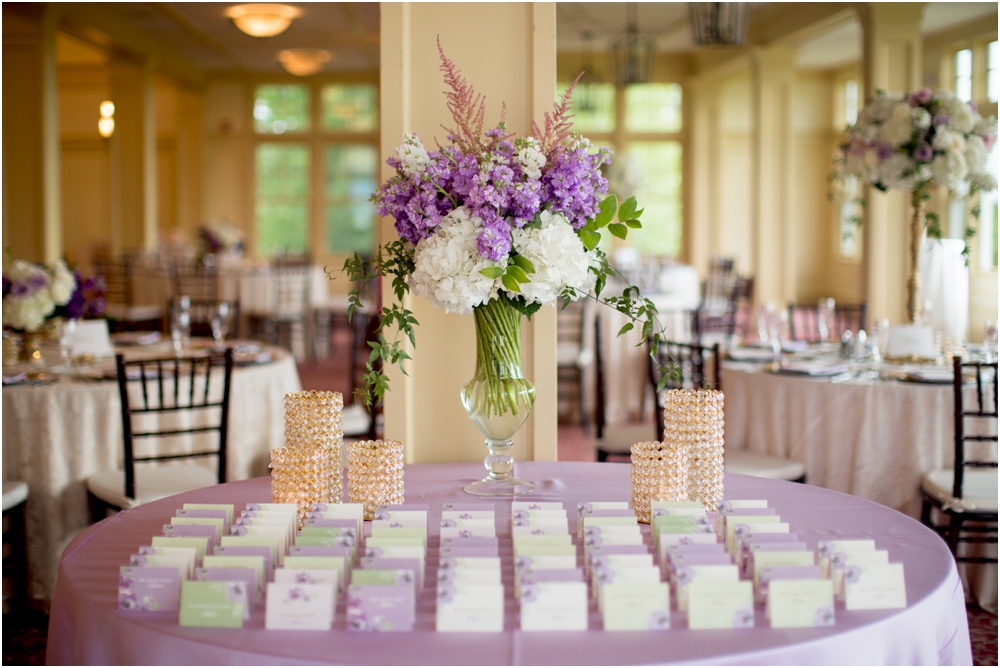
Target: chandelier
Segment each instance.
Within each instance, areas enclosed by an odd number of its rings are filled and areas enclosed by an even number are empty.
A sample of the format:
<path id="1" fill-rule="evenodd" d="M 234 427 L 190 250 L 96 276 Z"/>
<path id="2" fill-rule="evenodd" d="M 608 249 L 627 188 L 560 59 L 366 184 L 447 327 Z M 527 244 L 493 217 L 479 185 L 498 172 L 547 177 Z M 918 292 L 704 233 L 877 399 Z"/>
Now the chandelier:
<path id="1" fill-rule="evenodd" d="M 741 2 L 690 2 L 688 5 L 692 37 L 695 44 L 701 46 L 718 46 L 743 45 L 746 41 L 750 3 Z"/>
<path id="2" fill-rule="evenodd" d="M 638 29 L 637 12 L 637 3 L 628 3 L 627 8 L 629 16 L 625 33 L 611 44 L 614 58 L 616 83 L 619 88 L 629 84 L 645 83 L 650 80 L 656 55 L 656 45 L 653 39 L 641 36 Z"/>
<path id="3" fill-rule="evenodd" d="M 226 11 L 226 16 L 232 19 L 237 28 L 248 35 L 256 37 L 269 37 L 279 34 L 288 28 L 294 18 L 298 17 L 302 13 L 299 9 L 289 5 L 265 3 L 256 3 L 231 6 Z"/>

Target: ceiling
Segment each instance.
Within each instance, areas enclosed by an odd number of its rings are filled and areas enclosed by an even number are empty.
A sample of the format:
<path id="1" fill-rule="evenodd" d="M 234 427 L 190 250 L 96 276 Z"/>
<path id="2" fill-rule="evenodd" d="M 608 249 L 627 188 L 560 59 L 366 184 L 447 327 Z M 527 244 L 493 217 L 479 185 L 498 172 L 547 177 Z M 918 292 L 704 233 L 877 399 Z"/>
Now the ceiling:
<path id="1" fill-rule="evenodd" d="M 336 71 L 377 70 L 379 58 L 379 2 L 293 3 L 303 12 L 284 33 L 268 38 L 253 38 L 239 31 L 224 14 L 230 3 L 163 2 L 153 3 L 77 3 L 74 11 L 109 16 L 117 26 L 154 43 L 207 72 L 228 71 L 279 72 L 278 51 L 291 48 L 321 48 L 332 52 L 333 59 L 326 69 Z M 686 3 L 558 2 L 557 7 L 558 52 L 602 51 L 625 30 L 628 22 L 634 18 L 642 35 L 655 39 L 659 51 L 668 53 L 693 52 Z M 860 59 L 861 26 L 856 19 L 848 19 L 800 43 L 795 63 L 802 69 L 825 69 L 839 66 Z M 997 3 L 938 2 L 927 5 L 922 29 L 924 34 L 931 34 L 997 11 Z M 94 54 L 61 44 L 59 62 L 87 62 Z M 752 3 L 752 13 L 773 3 Z"/>

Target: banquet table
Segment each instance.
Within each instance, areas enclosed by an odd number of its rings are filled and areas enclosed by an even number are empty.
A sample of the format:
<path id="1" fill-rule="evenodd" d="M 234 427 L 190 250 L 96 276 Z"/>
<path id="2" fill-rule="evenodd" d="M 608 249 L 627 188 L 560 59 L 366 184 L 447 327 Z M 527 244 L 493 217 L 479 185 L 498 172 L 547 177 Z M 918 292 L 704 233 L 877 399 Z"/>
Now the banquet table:
<path id="1" fill-rule="evenodd" d="M 180 628 L 176 613 L 144 613 L 117 610 L 118 569 L 138 547 L 157 534 L 174 509 L 186 502 L 245 504 L 270 501 L 269 478 L 225 484 L 165 499 L 123 512 L 88 529 L 69 544 L 61 560 L 49 626 L 47 664 L 490 664 L 494 665 L 695 663 L 706 664 L 970 664 L 972 658 L 964 599 L 954 562 L 945 544 L 935 534 L 909 517 L 865 500 L 810 486 L 728 474 L 725 483 L 727 499 L 765 498 L 812 549 L 822 539 L 871 538 L 906 570 L 907 609 L 848 612 L 838 603 L 834 628 L 770 629 L 758 604 L 755 628 L 742 630 L 690 630 L 680 613 L 673 611 L 670 630 L 657 632 L 604 632 L 595 605 L 591 601 L 588 632 L 523 632 L 518 630 L 517 605 L 512 596 L 513 567 L 510 555 L 510 498 L 495 500 L 506 598 L 503 633 L 437 633 L 434 629 L 438 531 L 442 502 L 469 502 L 461 487 L 483 474 L 475 463 L 407 465 L 405 469 L 406 502 L 429 504 L 429 529 L 426 583 L 417 600 L 415 630 L 382 639 L 346 630 L 343 600 L 339 605 L 331 632 L 268 631 L 263 628 L 264 609 L 258 605 L 242 629 Z M 622 464 L 524 462 L 518 465 L 517 476 L 537 482 L 537 492 L 523 499 L 564 502 L 571 527 L 575 526 L 576 502 L 628 499 L 629 466 Z"/>
<path id="2" fill-rule="evenodd" d="M 85 479 L 93 474 L 123 467 L 123 442 L 119 387 L 113 376 L 63 376 L 56 381 L 3 386 L 3 471 L 5 479 L 20 479 L 30 486 L 26 512 L 31 596 L 41 599 L 51 598 L 59 555 L 68 541 L 89 523 Z M 283 398 L 286 393 L 302 389 L 293 356 L 277 348 L 270 348 L 271 362 L 236 367 L 233 372 L 230 403 L 227 479 L 238 480 L 266 474 L 272 446 L 283 438 Z M 172 443 L 168 446 L 190 452 L 195 444 L 191 439 Z"/>

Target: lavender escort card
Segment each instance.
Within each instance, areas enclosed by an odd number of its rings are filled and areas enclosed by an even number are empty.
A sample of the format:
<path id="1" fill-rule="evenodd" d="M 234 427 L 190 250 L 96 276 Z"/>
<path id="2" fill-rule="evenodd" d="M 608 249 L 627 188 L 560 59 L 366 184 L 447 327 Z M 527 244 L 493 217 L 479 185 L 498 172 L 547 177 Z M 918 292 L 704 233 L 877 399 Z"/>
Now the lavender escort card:
<path id="1" fill-rule="evenodd" d="M 127 566 L 120 568 L 118 595 L 118 609 L 125 610 L 173 612 L 179 610 L 179 603 L 181 579 L 177 569 L 173 567 L 135 567 Z"/>
<path id="2" fill-rule="evenodd" d="M 414 587 L 408 583 L 403 585 L 352 585 L 348 587 L 347 598 L 347 629 L 353 631 L 386 632 L 412 631 L 415 618 L 415 610 Z"/>

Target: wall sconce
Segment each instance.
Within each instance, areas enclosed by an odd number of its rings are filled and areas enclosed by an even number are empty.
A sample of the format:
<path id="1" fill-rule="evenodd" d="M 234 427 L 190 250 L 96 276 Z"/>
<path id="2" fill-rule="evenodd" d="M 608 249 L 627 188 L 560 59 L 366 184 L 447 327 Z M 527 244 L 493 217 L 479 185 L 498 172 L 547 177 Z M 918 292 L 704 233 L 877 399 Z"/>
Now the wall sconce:
<path id="1" fill-rule="evenodd" d="M 286 71 L 293 75 L 302 77 L 314 74 L 322 70 L 331 59 L 330 52 L 318 49 L 306 49 L 290 49 L 279 52 L 279 60 Z"/>
<path id="2" fill-rule="evenodd" d="M 114 115 L 115 109 L 115 105 L 110 101 L 103 101 L 100 105 L 99 109 L 100 113 L 100 118 L 98 122 L 98 130 L 100 135 L 104 138 L 109 138 L 113 135 L 115 127 Z"/>
<path id="3" fill-rule="evenodd" d="M 289 5 L 265 3 L 256 3 L 232 6 L 226 10 L 225 15 L 232 19 L 237 28 L 248 35 L 256 37 L 269 37 L 279 34 L 287 29 L 293 20 L 301 14 L 301 10 Z"/>

